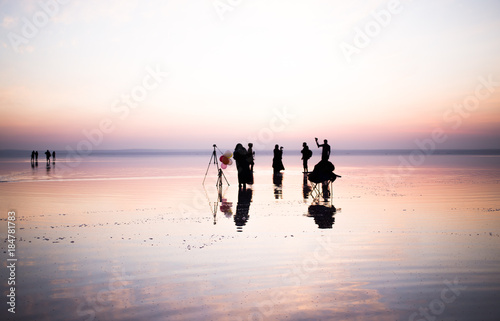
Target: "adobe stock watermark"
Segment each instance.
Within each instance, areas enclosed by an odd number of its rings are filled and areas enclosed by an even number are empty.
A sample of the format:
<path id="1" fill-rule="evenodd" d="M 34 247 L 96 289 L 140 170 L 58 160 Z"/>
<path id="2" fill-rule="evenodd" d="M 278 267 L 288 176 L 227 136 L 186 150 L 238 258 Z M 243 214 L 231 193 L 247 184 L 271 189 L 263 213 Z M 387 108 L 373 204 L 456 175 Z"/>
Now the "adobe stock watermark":
<path id="1" fill-rule="evenodd" d="M 295 264 L 289 271 L 289 272 L 282 275 L 282 282 L 287 285 L 299 286 L 312 274 L 318 271 L 320 263 L 334 256 L 336 252 L 335 250 L 336 246 L 332 239 L 329 236 L 325 238 L 317 238 L 318 246 L 302 260 L 300 264 Z M 275 306 L 282 302 L 286 302 L 289 292 L 282 290 L 277 290 L 269 299 L 258 302 L 255 306 L 256 310 L 249 315 L 246 320 L 250 321 L 257 320 L 264 320 L 274 314 L 275 310 Z M 244 321 L 245 319 L 240 316 L 238 320 Z"/>
<path id="2" fill-rule="evenodd" d="M 157 64 L 154 68 L 150 66 L 145 67 L 146 72 L 141 82 L 119 97 L 119 99 L 115 99 L 111 105 L 110 110 L 113 116 L 101 119 L 95 127 L 89 130 L 83 129 L 81 134 L 85 137 L 77 143 L 75 148 L 69 145 L 66 146 L 67 156 L 66 154 L 67 167 L 75 168 L 82 162 L 84 158 L 90 155 L 96 147 L 100 146 L 104 142 L 105 136 L 111 133 L 115 130 L 115 124 L 126 119 L 130 115 L 132 110 L 140 108 L 140 104 L 146 100 L 150 93 L 158 88 L 165 80 L 168 76 L 168 72 L 162 71 Z"/>
<path id="3" fill-rule="evenodd" d="M 211 212 L 210 203 L 207 193 L 202 186 L 200 186 L 194 190 L 190 190 L 190 199 L 192 200 L 191 204 L 182 204 L 182 203 L 178 205 L 178 212 L 180 213 L 183 220 L 186 220 L 194 217 L 196 213 L 202 213 L 207 211 L 209 207 Z M 212 164 L 211 166 L 214 177 L 216 174 L 215 166 Z"/>
<path id="4" fill-rule="evenodd" d="M 85 321 L 92 321 L 96 319 L 96 314 L 104 309 L 109 306 L 115 300 L 120 299 L 116 292 L 117 291 L 125 288 L 127 284 L 126 281 L 130 279 L 130 277 L 126 276 L 124 268 L 118 269 L 120 268 L 115 267 L 112 273 L 112 277 L 109 281 L 107 287 L 100 290 L 98 292 L 95 296 L 85 296 L 83 300 L 78 306 L 76 312 L 79 317 L 88 317 Z"/>
<path id="5" fill-rule="evenodd" d="M 358 27 L 354 28 L 354 35 L 351 43 L 344 41 L 339 44 L 339 45 L 344 57 L 349 64 L 353 61 L 353 56 L 358 55 L 371 44 L 372 40 L 380 35 L 383 29 L 390 25 L 394 16 L 402 13 L 404 8 L 399 0 L 390 0 L 387 4 L 385 9 L 373 10 L 370 15 L 371 19 L 366 22 L 362 28 Z"/>
<path id="6" fill-rule="evenodd" d="M 227 14 L 234 11 L 236 7 L 237 7 L 244 1 L 242 0 L 213 0 L 212 4 L 215 10 L 221 21 L 225 20 L 226 13 Z"/>
<path id="7" fill-rule="evenodd" d="M 473 112 L 477 111 L 480 107 L 482 102 L 488 99 L 500 86 L 500 81 L 494 81 L 492 74 L 487 77 L 479 76 L 478 82 L 474 89 L 473 93 L 468 95 L 459 103 L 455 103 L 443 113 L 442 119 L 443 123 L 442 126 L 434 128 L 428 137 L 423 139 L 415 139 L 413 143 L 417 146 L 407 155 L 398 155 L 399 164 L 397 169 L 397 173 L 391 173 L 387 172 L 385 176 L 386 182 L 392 185 L 394 178 L 407 175 L 417 167 L 423 165 L 427 157 L 435 152 L 439 145 L 447 141 L 449 137 L 447 134 L 461 127 L 465 119 L 470 117 Z"/>
<path id="8" fill-rule="evenodd" d="M 419 307 L 418 312 L 414 312 L 409 316 L 408 321 L 432 321 L 437 320 L 437 317 L 443 314 L 445 310 L 447 305 L 453 303 L 461 295 L 461 291 L 467 290 L 467 286 L 461 285 L 459 283 L 458 277 L 456 277 L 452 283 L 448 280 L 444 280 L 445 287 L 441 290 L 439 298 L 434 299 L 429 303 L 427 307 Z"/>
<path id="9" fill-rule="evenodd" d="M 43 0 L 37 2 L 39 9 L 31 16 L 31 20 L 25 17 L 21 18 L 22 25 L 19 33 L 13 32 L 9 32 L 7 36 L 11 46 L 15 52 L 23 52 L 23 46 L 27 46 L 31 40 L 32 40 L 39 34 L 40 30 L 47 26 L 52 18 L 56 16 L 60 11 L 62 6 L 70 2 L 70 0 Z"/>
<path id="10" fill-rule="evenodd" d="M 286 106 L 283 106 L 279 108 L 273 108 L 272 115 L 269 120 L 267 126 L 263 127 L 255 134 L 247 137 L 246 142 L 249 143 L 253 143 L 255 149 L 263 149 L 268 148 L 270 143 L 274 145 L 273 141 L 275 137 L 276 133 L 283 132 L 292 120 L 296 118 L 296 114 Z"/>

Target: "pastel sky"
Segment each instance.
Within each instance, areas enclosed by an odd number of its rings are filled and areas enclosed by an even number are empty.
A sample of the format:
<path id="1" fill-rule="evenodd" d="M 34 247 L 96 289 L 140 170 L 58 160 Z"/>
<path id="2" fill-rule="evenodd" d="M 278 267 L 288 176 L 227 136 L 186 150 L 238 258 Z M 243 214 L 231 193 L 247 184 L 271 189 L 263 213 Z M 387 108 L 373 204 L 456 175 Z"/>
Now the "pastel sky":
<path id="1" fill-rule="evenodd" d="M 214 142 L 228 150 L 238 142 L 252 141 L 260 148 L 269 148 L 278 143 L 290 149 L 299 149 L 303 140 L 314 144 L 314 137 L 328 138 L 334 149 L 417 148 L 417 142 L 433 142 L 437 148 L 500 148 L 500 2 L 496 0 L 343 1 L 329 0 L 183 0 L 161 1 L 116 0 L 65 0 L 0 1 L 0 149 L 74 149 L 89 141 L 94 149 L 160 148 L 209 148 Z"/>

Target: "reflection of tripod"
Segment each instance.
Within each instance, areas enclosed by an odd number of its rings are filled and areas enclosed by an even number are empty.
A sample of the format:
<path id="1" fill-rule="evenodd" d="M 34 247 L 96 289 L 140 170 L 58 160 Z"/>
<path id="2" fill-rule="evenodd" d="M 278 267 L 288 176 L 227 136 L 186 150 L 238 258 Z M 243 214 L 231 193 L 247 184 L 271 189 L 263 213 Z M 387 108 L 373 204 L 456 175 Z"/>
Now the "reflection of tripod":
<path id="1" fill-rule="evenodd" d="M 212 163 L 212 158 L 213 160 L 213 164 L 215 164 L 217 169 L 218 175 L 217 173 L 218 178 L 216 183 L 216 187 L 221 188 L 223 183 L 222 178 L 223 176 L 228 186 L 230 185 L 225 175 L 219 165 L 217 158 L 216 148 L 218 147 L 214 143 L 213 148 L 214 148 L 208 165 L 202 185 L 203 184 L 204 185 L 209 168 Z"/>
<path id="2" fill-rule="evenodd" d="M 207 191 L 205 187 L 202 189 L 204 189 L 206 198 L 207 198 L 208 204 L 213 216 L 213 224 L 215 225 L 217 221 L 217 212 L 219 208 L 219 203 L 222 204 L 226 201 L 223 197 L 223 195 L 222 186 L 218 186 L 217 191 L 217 199 L 215 202 L 211 202 L 210 198 Z M 222 205 L 221 206 L 221 212 L 222 210 Z"/>

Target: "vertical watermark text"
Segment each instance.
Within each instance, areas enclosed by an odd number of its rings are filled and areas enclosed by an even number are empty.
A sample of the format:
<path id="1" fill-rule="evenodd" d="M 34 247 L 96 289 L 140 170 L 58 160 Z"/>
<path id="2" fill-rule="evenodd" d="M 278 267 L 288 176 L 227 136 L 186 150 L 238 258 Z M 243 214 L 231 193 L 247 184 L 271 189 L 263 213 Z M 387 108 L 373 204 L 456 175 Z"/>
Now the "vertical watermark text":
<path id="1" fill-rule="evenodd" d="M 16 252 L 16 211 L 9 211 L 7 218 L 7 236 L 8 248 L 7 269 L 9 270 L 7 282 L 8 287 L 7 302 L 8 308 L 8 312 L 15 313 L 16 307 L 16 265 L 17 261 Z"/>

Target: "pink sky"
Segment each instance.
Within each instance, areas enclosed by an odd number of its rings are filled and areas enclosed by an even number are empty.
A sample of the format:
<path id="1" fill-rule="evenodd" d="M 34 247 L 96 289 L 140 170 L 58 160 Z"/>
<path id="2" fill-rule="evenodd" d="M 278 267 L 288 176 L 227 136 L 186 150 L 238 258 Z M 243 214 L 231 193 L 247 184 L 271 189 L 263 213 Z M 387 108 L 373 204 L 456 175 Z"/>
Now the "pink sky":
<path id="1" fill-rule="evenodd" d="M 90 1 L 61 4 L 45 10 L 36 0 L 0 3 L 0 149 L 55 149 L 76 148 L 81 141 L 91 141 L 94 149 L 155 148 L 205 148 L 215 143 L 232 147 L 235 143 L 252 141 L 262 148 L 271 148 L 276 143 L 298 149 L 302 141 L 313 143 L 314 137 L 327 138 L 339 149 L 414 148 L 417 141 L 432 139 L 432 131 L 441 130 L 447 137 L 436 144 L 437 148 L 500 148 L 500 5 L 492 0 L 480 4 L 455 1 L 422 2 L 402 1 L 333 1 L 326 3 L 320 0 L 303 3 L 286 1 L 241 3 L 224 12 L 205 1 L 184 2 Z M 26 34 L 30 23 L 35 26 L 36 36 Z"/>

